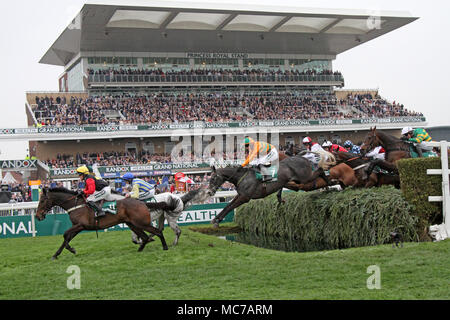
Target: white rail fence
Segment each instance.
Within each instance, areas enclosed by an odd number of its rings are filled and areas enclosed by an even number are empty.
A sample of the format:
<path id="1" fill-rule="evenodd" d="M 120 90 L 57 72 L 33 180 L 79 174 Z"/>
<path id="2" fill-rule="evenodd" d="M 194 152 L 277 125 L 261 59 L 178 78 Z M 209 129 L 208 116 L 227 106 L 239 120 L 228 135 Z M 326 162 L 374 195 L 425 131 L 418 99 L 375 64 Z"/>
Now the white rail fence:
<path id="1" fill-rule="evenodd" d="M 439 225 L 434 225 L 430 227 L 429 231 L 431 236 L 437 241 L 446 239 L 450 237 L 450 198 L 449 175 L 450 174 L 449 167 L 448 155 L 447 151 L 450 147 L 450 143 L 446 141 L 442 141 L 438 142 L 432 142 L 427 144 L 431 146 L 440 148 L 441 158 L 441 169 L 428 169 L 427 172 L 428 175 L 442 175 L 442 196 L 429 196 L 428 199 L 429 202 L 442 202 L 443 212 L 443 223 Z"/>

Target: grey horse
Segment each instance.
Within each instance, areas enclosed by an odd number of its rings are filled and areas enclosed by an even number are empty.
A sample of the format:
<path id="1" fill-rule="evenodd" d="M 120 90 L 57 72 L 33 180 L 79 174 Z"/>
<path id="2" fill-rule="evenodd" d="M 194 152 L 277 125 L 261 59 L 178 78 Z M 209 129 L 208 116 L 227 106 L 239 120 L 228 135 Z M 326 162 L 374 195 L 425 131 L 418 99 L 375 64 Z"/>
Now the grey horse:
<path id="1" fill-rule="evenodd" d="M 300 190 L 297 184 L 303 184 L 315 181 L 318 177 L 322 177 L 325 181 L 329 181 L 324 170 L 328 170 L 328 168 L 336 163 L 334 156 L 327 152 L 322 154 L 318 169 L 314 170 L 311 162 L 300 155 L 289 157 L 279 162 L 278 175 L 277 181 L 269 182 L 262 182 L 257 179 L 255 169 L 240 166 L 236 167 L 228 167 L 216 169 L 213 165 L 212 167 L 213 173 L 212 173 L 208 189 L 209 196 L 213 196 L 217 190 L 224 182 L 228 181 L 234 184 L 238 194 L 211 222 L 216 228 L 229 212 L 252 199 L 256 199 L 263 198 L 273 193 L 278 191 L 277 197 L 280 204 L 284 202 L 282 199 L 282 192 L 283 188 L 287 188 L 296 191 Z"/>

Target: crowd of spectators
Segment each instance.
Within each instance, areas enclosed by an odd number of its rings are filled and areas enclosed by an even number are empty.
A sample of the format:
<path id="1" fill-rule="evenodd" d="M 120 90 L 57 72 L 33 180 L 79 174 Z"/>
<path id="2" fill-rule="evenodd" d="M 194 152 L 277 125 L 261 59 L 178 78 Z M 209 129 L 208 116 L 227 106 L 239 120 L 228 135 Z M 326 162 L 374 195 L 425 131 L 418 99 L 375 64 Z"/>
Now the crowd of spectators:
<path id="1" fill-rule="evenodd" d="M 206 68 L 194 69 L 172 70 L 164 70 L 160 68 L 119 68 L 117 69 L 111 68 L 105 69 L 88 69 L 88 75 L 107 75 L 111 77 L 117 75 L 136 75 L 159 76 L 163 77 L 170 76 L 184 76 L 188 75 L 193 76 L 214 76 L 219 77 L 223 76 L 224 78 L 236 76 L 253 77 L 257 76 L 262 77 L 266 77 L 267 80 L 278 79 L 283 79 L 282 77 L 301 75 L 337 75 L 342 76 L 341 72 L 337 71 L 327 70 L 308 69 L 302 70 L 295 69 L 287 70 L 283 70 L 279 69 L 277 70 L 252 68 L 236 69 L 210 69 Z"/>
<path id="2" fill-rule="evenodd" d="M 27 184 L 21 183 L 13 183 L 9 184 L 2 184 L 2 188 L 5 191 L 9 191 L 11 196 L 9 203 L 13 203 L 28 202 L 32 201 L 31 196 L 31 188 Z M 3 188 L 7 186 L 7 190 Z"/>
<path id="3" fill-rule="evenodd" d="M 349 94 L 346 100 L 341 101 L 341 105 L 346 105 L 354 107 L 364 114 L 370 115 L 371 117 L 378 118 L 392 117 L 415 116 L 423 116 L 423 114 L 411 111 L 405 108 L 403 104 L 400 104 L 395 101 L 391 103 L 384 99 L 379 96 L 374 97 L 369 93 L 367 94 L 354 94 L 356 95 Z"/>
<path id="4" fill-rule="evenodd" d="M 407 109 L 401 104 L 395 102 L 391 103 L 379 96 L 365 95 L 350 95 L 345 99 L 338 99 L 335 94 L 326 92 L 316 93 L 286 92 L 274 92 L 248 92 L 244 93 L 232 92 L 173 93 L 169 94 L 158 93 L 134 96 L 127 94 L 122 95 L 92 96 L 86 99 L 72 97 L 68 100 L 61 98 L 36 97 L 34 112 L 38 121 L 47 125 L 54 126 L 100 124 L 122 124 L 179 123 L 196 121 L 215 122 L 243 122 L 252 120 L 337 119 L 379 118 L 409 116 L 422 116 L 422 113 L 414 112 Z M 105 113 L 114 111 L 117 117 L 107 117 Z"/>
<path id="5" fill-rule="evenodd" d="M 140 165 L 156 163 L 190 163 L 194 162 L 203 163 L 208 163 L 209 159 L 212 157 L 216 158 L 215 151 L 211 152 L 210 156 L 206 157 L 205 155 L 192 152 L 186 152 L 180 151 L 179 154 L 174 156 L 168 153 L 161 154 L 159 153 L 152 153 L 145 151 L 135 153 L 133 152 L 126 152 L 108 151 L 110 152 L 86 153 L 78 153 L 74 156 L 65 154 L 57 154 L 55 158 L 42 160 L 50 169 L 63 168 L 72 168 L 84 164 L 89 164 L 91 165 L 95 163 L 101 166 L 112 166 L 135 165 Z M 237 151 L 229 152 L 224 151 L 223 156 L 223 160 L 239 161 L 245 158 L 244 150 L 242 149 Z"/>

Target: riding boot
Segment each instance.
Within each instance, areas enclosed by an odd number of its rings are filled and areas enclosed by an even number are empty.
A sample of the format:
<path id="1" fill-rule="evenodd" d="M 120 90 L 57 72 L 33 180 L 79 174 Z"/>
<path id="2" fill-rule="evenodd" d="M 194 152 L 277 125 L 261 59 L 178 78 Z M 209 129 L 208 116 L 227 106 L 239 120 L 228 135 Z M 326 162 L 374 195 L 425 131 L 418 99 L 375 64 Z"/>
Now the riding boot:
<path id="1" fill-rule="evenodd" d="M 414 146 L 419 158 L 422 158 L 423 157 L 422 148 L 421 150 L 420 146 L 416 145 Z"/>
<path id="2" fill-rule="evenodd" d="M 262 177 L 262 182 L 265 182 L 271 180 L 272 178 L 271 171 L 270 173 L 269 167 L 263 164 L 260 164 L 259 167 Z"/>
<path id="3" fill-rule="evenodd" d="M 89 201 L 88 204 L 94 209 L 95 213 L 95 217 L 98 218 L 105 216 L 105 212 L 102 209 L 102 205 L 100 205 L 93 201 Z M 102 201 L 101 201 L 102 203 L 104 202 Z"/>

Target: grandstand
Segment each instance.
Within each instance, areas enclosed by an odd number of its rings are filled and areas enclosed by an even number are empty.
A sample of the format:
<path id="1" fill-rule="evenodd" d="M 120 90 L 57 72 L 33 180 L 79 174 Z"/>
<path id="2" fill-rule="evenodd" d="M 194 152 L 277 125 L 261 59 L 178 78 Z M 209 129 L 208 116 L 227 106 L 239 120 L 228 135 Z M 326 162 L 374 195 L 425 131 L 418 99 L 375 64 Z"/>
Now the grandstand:
<path id="1" fill-rule="evenodd" d="M 152 177 L 173 174 L 180 171 L 190 174 L 204 174 L 209 171 L 208 158 L 232 139 L 233 148 L 225 153 L 225 160 L 238 161 L 243 157 L 240 139 L 246 134 L 254 134 L 281 147 L 289 143 L 299 144 L 306 134 L 318 141 L 333 140 L 340 143 L 348 139 L 358 143 L 373 124 L 396 135 L 403 126 L 426 126 L 426 120 L 423 114 L 409 110 L 400 103 L 388 101 L 379 95 L 378 90 L 344 90 L 344 70 L 333 70 L 333 63 L 337 55 L 417 20 L 405 12 L 381 12 L 376 18 L 364 11 L 297 8 L 234 6 L 214 4 L 189 5 L 163 1 L 152 6 L 86 4 L 43 56 L 39 63 L 61 66 L 64 70 L 59 78 L 59 92 L 27 92 L 26 110 L 29 128 L 3 130 L 0 138 L 30 140 L 30 155 L 39 159 L 48 176 L 39 178 L 66 181 L 76 180 L 75 167 L 83 163 L 98 163 L 100 174 L 112 181 L 122 173 L 130 170 L 142 176 Z M 173 148 L 179 149 L 174 160 Z"/>

